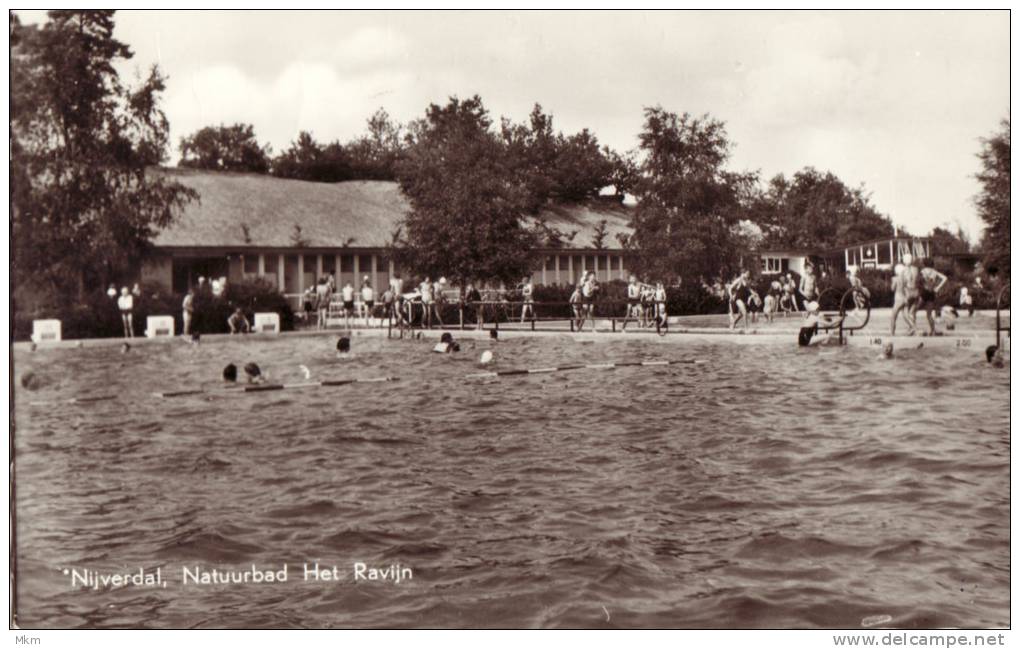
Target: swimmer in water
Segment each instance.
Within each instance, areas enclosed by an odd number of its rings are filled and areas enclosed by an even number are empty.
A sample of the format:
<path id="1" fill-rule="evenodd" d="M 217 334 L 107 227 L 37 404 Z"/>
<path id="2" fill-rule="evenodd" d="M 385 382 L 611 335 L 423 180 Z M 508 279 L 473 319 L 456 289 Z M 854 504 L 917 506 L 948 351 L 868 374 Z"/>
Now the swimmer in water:
<path id="1" fill-rule="evenodd" d="M 348 358 L 352 356 L 351 351 L 351 342 L 349 336 L 341 336 L 338 340 L 336 346 L 336 357 L 339 359 Z"/>
<path id="2" fill-rule="evenodd" d="M 237 379 L 237 366 L 231 363 L 224 367 L 222 374 L 222 378 L 224 382 L 231 383 L 236 383 Z"/>
<path id="3" fill-rule="evenodd" d="M 257 384 L 265 382 L 265 377 L 256 363 L 250 362 L 243 367 L 248 383 L 253 383 Z"/>
<path id="4" fill-rule="evenodd" d="M 829 332 L 825 337 L 816 339 L 814 338 L 818 333 L 819 325 L 822 321 L 822 317 L 820 313 L 820 304 L 816 301 L 806 302 L 804 306 L 806 317 L 798 334 L 798 346 L 821 345 L 834 345 L 840 343 L 838 337 Z"/>

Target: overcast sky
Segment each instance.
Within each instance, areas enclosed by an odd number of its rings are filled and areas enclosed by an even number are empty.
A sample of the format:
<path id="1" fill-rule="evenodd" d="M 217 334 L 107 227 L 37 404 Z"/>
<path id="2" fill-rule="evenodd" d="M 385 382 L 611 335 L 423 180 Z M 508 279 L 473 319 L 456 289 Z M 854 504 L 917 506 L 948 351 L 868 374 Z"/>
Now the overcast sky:
<path id="1" fill-rule="evenodd" d="M 979 138 L 991 134 L 1009 113 L 1009 13 L 995 12 L 387 12 L 118 12 L 116 36 L 130 45 L 136 56 L 121 73 L 126 79 L 155 62 L 169 78 L 163 106 L 171 124 L 174 161 L 179 138 L 209 124 L 248 122 L 276 153 L 286 149 L 300 130 L 310 130 L 318 140 L 348 139 L 363 132 L 366 118 L 380 106 L 401 122 L 421 116 L 428 103 L 480 94 L 493 116 L 523 120 L 536 102 L 553 115 L 556 128 L 570 133 L 588 126 L 602 142 L 622 151 L 636 147 L 643 107 L 657 104 L 674 112 L 708 113 L 726 122 L 734 147 L 731 168 L 759 170 L 764 178 L 810 166 L 834 172 L 852 187 L 864 183 L 878 209 L 917 235 L 958 221 L 975 240 L 982 230 L 972 200 L 977 191 Z M 39 20 L 42 12 L 18 12 L 27 23 Z"/>

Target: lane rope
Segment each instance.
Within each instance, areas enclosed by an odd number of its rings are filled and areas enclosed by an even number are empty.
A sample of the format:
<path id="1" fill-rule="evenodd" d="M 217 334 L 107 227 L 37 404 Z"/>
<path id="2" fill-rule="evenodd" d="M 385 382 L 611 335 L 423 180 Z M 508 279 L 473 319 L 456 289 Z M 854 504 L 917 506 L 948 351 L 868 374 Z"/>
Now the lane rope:
<path id="1" fill-rule="evenodd" d="M 517 369 L 474 373 L 465 375 L 465 379 L 492 378 L 504 376 L 511 376 L 569 371 L 583 369 L 606 370 L 625 367 L 677 365 L 686 364 L 702 364 L 708 362 L 700 359 L 685 359 L 683 360 L 660 360 L 638 361 L 628 361 L 604 363 L 581 364 L 524 369 Z"/>
<path id="2" fill-rule="evenodd" d="M 506 376 L 516 376 L 573 371 L 584 369 L 597 370 L 609 370 L 628 367 L 643 367 L 694 364 L 702 364 L 708 361 L 697 359 L 669 360 L 626 361 L 601 363 L 577 364 L 547 367 L 526 368 L 481 372 L 466 374 L 463 379 L 496 378 Z M 354 384 L 390 382 L 400 381 L 399 377 L 384 376 L 352 379 L 335 379 L 284 383 L 256 384 L 239 386 L 237 392 L 252 393 L 327 387 L 336 387 Z M 223 390 L 186 389 L 182 390 L 154 392 L 152 396 L 165 399 L 210 394 L 224 394 Z M 80 397 L 63 400 L 29 402 L 33 406 L 41 406 L 61 404 L 87 403 L 115 399 L 119 395 L 101 395 L 89 397 Z"/>

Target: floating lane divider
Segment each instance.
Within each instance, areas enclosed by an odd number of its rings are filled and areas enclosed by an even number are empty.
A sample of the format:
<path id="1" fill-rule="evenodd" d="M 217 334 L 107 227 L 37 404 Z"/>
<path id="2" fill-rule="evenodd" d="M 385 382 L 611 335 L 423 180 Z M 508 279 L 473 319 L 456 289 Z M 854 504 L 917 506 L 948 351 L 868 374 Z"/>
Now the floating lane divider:
<path id="1" fill-rule="evenodd" d="M 551 367 L 506 370 L 475 373 L 466 375 L 465 379 L 488 378 L 496 377 L 547 373 L 587 369 L 605 370 L 624 367 L 677 365 L 686 364 L 701 364 L 708 361 L 700 360 L 684 359 L 686 360 L 667 360 L 631 361 L 589 364 L 580 364 Z"/>
<path id="2" fill-rule="evenodd" d="M 97 396 L 93 396 L 72 398 L 47 401 L 36 401 L 30 402 L 30 406 L 42 406 L 62 404 L 88 403 L 115 399 L 118 395 L 101 395 Z"/>
<path id="3" fill-rule="evenodd" d="M 391 382 L 399 380 L 398 377 L 377 377 L 373 378 L 328 380 L 296 383 L 272 384 L 250 385 L 244 387 L 244 392 L 259 392 L 280 390 L 309 388 L 320 387 L 330 387 L 341 386 L 350 384 Z"/>

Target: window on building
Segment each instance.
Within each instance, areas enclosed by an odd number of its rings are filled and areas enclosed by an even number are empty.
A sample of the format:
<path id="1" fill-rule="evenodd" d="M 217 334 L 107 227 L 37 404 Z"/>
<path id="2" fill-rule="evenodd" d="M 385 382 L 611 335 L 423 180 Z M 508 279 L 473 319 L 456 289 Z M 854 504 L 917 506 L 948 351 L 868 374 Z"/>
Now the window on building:
<path id="1" fill-rule="evenodd" d="M 253 275 L 258 274 L 259 258 L 258 254 L 248 254 L 243 256 L 243 273 L 246 275 Z"/>
<path id="2" fill-rule="evenodd" d="M 372 274 L 372 255 L 359 255 L 359 271 L 361 275 Z"/>
<path id="3" fill-rule="evenodd" d="M 326 275 L 331 274 L 335 274 L 336 266 L 336 256 L 333 254 L 327 254 L 322 256 L 322 260 L 323 274 Z"/>
<path id="4" fill-rule="evenodd" d="M 762 257 L 762 273 L 778 273 L 782 271 L 782 259 L 778 257 Z"/>
<path id="5" fill-rule="evenodd" d="M 313 273 L 313 274 L 317 272 L 317 255 L 305 254 L 303 262 L 303 269 L 305 273 Z"/>
<path id="6" fill-rule="evenodd" d="M 278 271 L 278 256 L 274 254 L 268 254 L 264 256 L 264 273 L 268 275 L 275 275 Z"/>
<path id="7" fill-rule="evenodd" d="M 341 257 L 341 272 L 346 273 L 353 273 L 353 256 L 349 254 L 343 254 Z"/>

